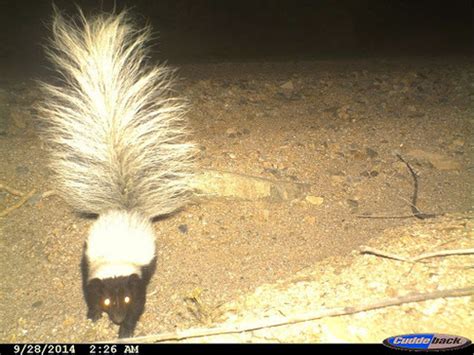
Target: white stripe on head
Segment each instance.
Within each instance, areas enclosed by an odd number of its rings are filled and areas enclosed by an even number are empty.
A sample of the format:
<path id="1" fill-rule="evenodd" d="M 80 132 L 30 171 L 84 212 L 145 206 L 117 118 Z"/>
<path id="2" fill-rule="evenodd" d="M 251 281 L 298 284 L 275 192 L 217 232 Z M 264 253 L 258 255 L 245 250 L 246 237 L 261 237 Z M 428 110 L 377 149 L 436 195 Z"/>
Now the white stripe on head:
<path id="1" fill-rule="evenodd" d="M 107 263 L 105 264 L 99 265 L 95 267 L 92 265 L 89 277 L 89 280 L 96 278 L 103 279 L 119 277 L 124 276 L 129 276 L 133 274 L 138 274 L 141 278 L 141 267 L 132 264 L 118 263 Z"/>
<path id="2" fill-rule="evenodd" d="M 150 221 L 142 216 L 136 213 L 124 211 L 109 211 L 99 217 L 92 226 L 87 241 L 86 253 L 91 271 L 91 276 L 97 277 L 97 272 L 102 275 L 119 276 L 129 275 L 132 273 L 139 273 L 141 267 L 149 264 L 155 256 L 155 239 L 152 225 Z"/>

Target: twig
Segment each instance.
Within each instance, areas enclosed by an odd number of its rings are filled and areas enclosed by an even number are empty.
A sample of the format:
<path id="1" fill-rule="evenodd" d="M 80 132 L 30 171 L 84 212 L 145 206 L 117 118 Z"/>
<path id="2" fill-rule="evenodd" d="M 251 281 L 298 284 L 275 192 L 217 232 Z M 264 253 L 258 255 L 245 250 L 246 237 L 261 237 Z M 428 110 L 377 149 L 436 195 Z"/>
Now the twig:
<path id="1" fill-rule="evenodd" d="M 7 208 L 0 212 L 0 217 L 3 217 L 10 213 L 12 211 L 20 207 L 32 197 L 36 192 L 35 188 L 22 197 L 18 202 L 11 206 Z"/>
<path id="2" fill-rule="evenodd" d="M 271 319 L 254 322 L 243 323 L 230 326 L 226 326 L 211 328 L 204 328 L 190 329 L 182 331 L 172 332 L 134 338 L 120 339 L 119 342 L 159 342 L 174 341 L 219 335 L 240 333 L 306 322 L 326 317 L 330 317 L 353 314 L 408 303 L 425 301 L 438 298 L 457 297 L 462 297 L 474 294 L 474 286 L 456 289 L 436 291 L 429 293 L 417 293 L 384 300 L 375 303 L 350 307 L 339 307 L 323 310 L 311 312 L 285 317 L 278 317 Z M 118 340 L 114 340 L 109 342 L 115 342 Z"/>
<path id="3" fill-rule="evenodd" d="M 10 187 L 2 183 L 0 183 L 0 190 L 4 190 L 13 195 L 18 196 L 22 196 L 25 194 L 20 191 Z"/>
<path id="4" fill-rule="evenodd" d="M 458 255 L 465 255 L 474 254 L 474 248 L 470 248 L 472 249 L 460 249 L 446 250 L 437 252 L 427 253 L 422 254 L 417 257 L 410 259 L 413 261 L 418 261 L 424 259 L 443 256 Z"/>
<path id="5" fill-rule="evenodd" d="M 411 166 L 399 153 L 395 155 L 406 165 L 410 172 L 413 178 L 414 182 L 414 191 L 412 197 L 412 201 L 410 202 L 407 201 L 410 205 L 412 211 L 412 215 L 401 215 L 397 216 L 397 215 L 393 216 L 387 215 L 356 215 L 357 218 L 378 219 L 402 219 L 415 217 L 421 219 L 433 218 L 442 215 L 440 214 L 428 214 L 423 212 L 416 206 L 418 195 L 418 181 L 417 176 L 415 172 Z"/>
<path id="6" fill-rule="evenodd" d="M 360 247 L 360 252 L 364 254 L 371 254 L 388 258 L 406 262 L 416 262 L 420 260 L 430 258 L 443 256 L 458 255 L 463 255 L 474 254 L 474 248 L 468 249 L 457 249 L 440 251 L 438 252 L 424 253 L 415 257 L 410 258 L 406 258 L 395 254 L 383 251 L 378 250 L 367 246 Z"/>
<path id="7" fill-rule="evenodd" d="M 47 198 L 51 196 L 57 195 L 57 192 L 54 190 L 50 190 L 46 191 L 41 194 L 41 198 L 43 199 Z"/>
<path id="8" fill-rule="evenodd" d="M 383 257 L 400 261 L 405 261 L 405 262 L 409 261 L 408 259 L 403 257 L 396 254 L 378 250 L 370 247 L 365 246 L 361 246 L 359 249 L 362 254 L 370 254 Z"/>
<path id="9" fill-rule="evenodd" d="M 412 198 L 411 209 L 414 216 L 415 217 L 420 219 L 424 219 L 436 217 L 436 214 L 427 214 L 418 209 L 416 205 L 418 196 L 418 182 L 417 175 L 408 162 L 404 160 L 404 159 L 400 154 L 396 154 L 397 157 L 406 165 L 410 172 L 413 178 L 414 182 L 414 190 Z"/>
<path id="10" fill-rule="evenodd" d="M 412 214 L 410 215 L 393 216 L 387 215 L 356 215 L 357 218 L 377 219 L 403 219 L 412 218 L 415 216 Z"/>

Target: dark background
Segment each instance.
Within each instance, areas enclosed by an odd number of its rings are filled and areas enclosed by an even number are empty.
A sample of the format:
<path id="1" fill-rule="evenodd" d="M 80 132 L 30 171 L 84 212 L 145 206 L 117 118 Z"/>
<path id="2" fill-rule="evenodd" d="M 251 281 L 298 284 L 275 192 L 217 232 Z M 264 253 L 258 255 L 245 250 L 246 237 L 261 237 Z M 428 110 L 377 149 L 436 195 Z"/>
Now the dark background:
<path id="1" fill-rule="evenodd" d="M 469 54 L 472 50 L 472 5 L 470 0 L 308 0 L 137 0 L 133 1 L 91 0 L 77 0 L 77 4 L 87 13 L 130 7 L 139 24 L 151 23 L 158 34 L 155 56 L 175 63 L 225 61 L 294 60 L 343 57 L 445 55 Z M 52 0 L 21 1 L 17 0 L 0 0 L 0 66 L 26 70 L 31 66 L 40 68 L 44 62 L 41 46 L 48 34 L 48 24 L 52 10 Z M 68 0 L 54 0 L 55 4 L 66 13 L 75 14 L 75 2 Z"/>

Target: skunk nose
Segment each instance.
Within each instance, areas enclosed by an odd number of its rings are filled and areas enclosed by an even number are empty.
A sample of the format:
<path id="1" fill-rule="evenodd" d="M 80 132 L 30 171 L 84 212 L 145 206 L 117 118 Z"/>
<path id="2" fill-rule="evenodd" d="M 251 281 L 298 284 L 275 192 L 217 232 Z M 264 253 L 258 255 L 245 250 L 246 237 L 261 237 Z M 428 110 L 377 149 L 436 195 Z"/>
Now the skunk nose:
<path id="1" fill-rule="evenodd" d="M 119 325 L 124 321 L 125 317 L 125 313 L 123 312 L 111 312 L 110 314 L 109 312 L 109 317 L 114 324 Z"/>

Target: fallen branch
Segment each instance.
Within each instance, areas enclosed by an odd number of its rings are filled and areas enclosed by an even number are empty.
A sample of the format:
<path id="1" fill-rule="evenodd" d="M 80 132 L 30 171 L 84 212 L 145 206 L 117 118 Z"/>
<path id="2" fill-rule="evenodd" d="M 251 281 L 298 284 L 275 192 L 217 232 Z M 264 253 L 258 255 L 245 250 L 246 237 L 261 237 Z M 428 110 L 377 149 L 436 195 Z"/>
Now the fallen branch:
<path id="1" fill-rule="evenodd" d="M 15 189 L 11 188 L 6 185 L 2 184 L 0 184 L 0 190 L 4 190 L 13 195 L 18 196 L 22 196 L 21 198 L 18 202 L 11 206 L 6 208 L 2 211 L 0 211 L 0 217 L 4 217 L 5 216 L 14 210 L 20 207 L 32 197 L 36 192 L 35 188 L 29 192 L 25 194 Z"/>
<path id="2" fill-rule="evenodd" d="M 430 258 L 443 256 L 458 255 L 463 255 L 474 254 L 474 248 L 468 249 L 460 249 L 446 250 L 437 252 L 425 253 L 415 257 L 409 258 L 403 257 L 399 255 L 383 251 L 365 246 L 360 247 L 360 252 L 364 254 L 371 254 L 383 257 L 401 261 L 408 262 L 416 262 L 420 260 Z"/>
<path id="3" fill-rule="evenodd" d="M 229 334 L 233 334 L 258 330 L 306 322 L 327 317 L 332 317 L 353 314 L 408 303 L 425 301 L 439 298 L 456 297 L 462 297 L 474 294 L 474 286 L 456 289 L 436 291 L 428 293 L 417 293 L 389 299 L 370 304 L 347 307 L 341 307 L 311 312 L 285 317 L 277 317 L 272 319 L 262 320 L 255 322 L 243 323 L 234 325 L 211 328 L 198 328 L 133 338 L 120 339 L 119 342 L 131 343 L 179 341 L 179 340 L 200 338 L 210 336 Z M 113 341 L 107 341 L 107 343 L 118 341 Z"/>
<path id="4" fill-rule="evenodd" d="M 265 178 L 242 174 L 208 169 L 204 169 L 195 175 L 190 184 L 196 196 L 201 197 L 215 197 L 247 200 L 268 199 L 275 202 L 292 201 L 292 200 L 304 198 L 310 190 L 310 184 L 306 183 L 299 183 L 290 181 L 272 180 Z"/>

